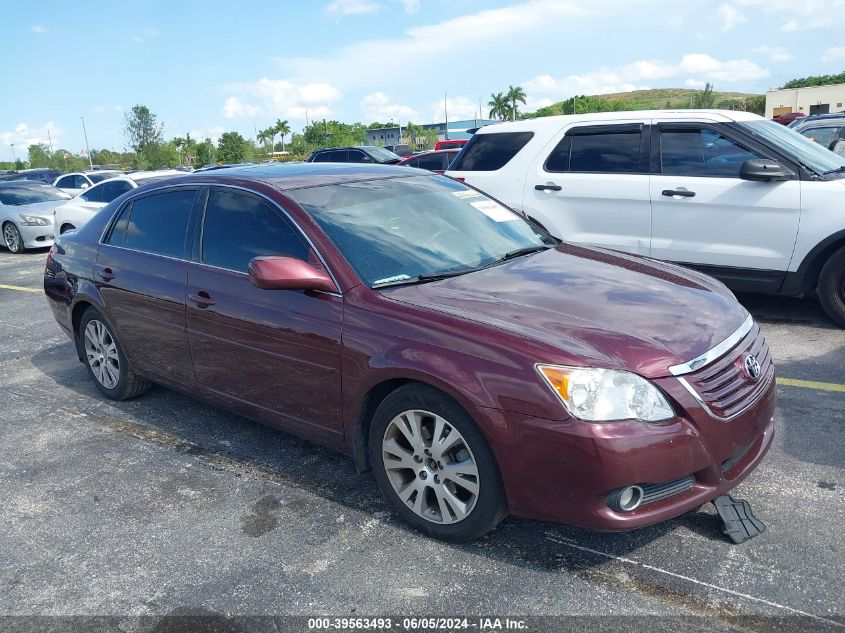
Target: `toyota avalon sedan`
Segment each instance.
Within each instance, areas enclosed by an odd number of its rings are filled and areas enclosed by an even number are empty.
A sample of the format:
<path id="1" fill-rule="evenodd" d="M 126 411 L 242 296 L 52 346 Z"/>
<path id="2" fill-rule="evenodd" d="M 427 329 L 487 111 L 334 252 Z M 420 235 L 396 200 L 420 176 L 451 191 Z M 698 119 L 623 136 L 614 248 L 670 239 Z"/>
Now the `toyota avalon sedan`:
<path id="1" fill-rule="evenodd" d="M 352 455 L 359 470 L 372 469 L 377 483 L 398 515 L 427 534 L 449 540 L 469 540 L 490 531 L 507 513 L 600 530 L 623 531 L 676 517 L 730 491 L 756 467 L 773 441 L 774 369 L 768 347 L 756 323 L 719 281 L 675 265 L 564 243 L 541 232 L 521 216 L 462 183 L 417 169 L 356 164 L 304 164 L 234 168 L 185 176 L 140 187 L 109 204 L 79 230 L 60 236 L 48 257 L 44 285 L 51 308 L 101 394 L 116 401 L 138 396 L 154 381 Z"/>

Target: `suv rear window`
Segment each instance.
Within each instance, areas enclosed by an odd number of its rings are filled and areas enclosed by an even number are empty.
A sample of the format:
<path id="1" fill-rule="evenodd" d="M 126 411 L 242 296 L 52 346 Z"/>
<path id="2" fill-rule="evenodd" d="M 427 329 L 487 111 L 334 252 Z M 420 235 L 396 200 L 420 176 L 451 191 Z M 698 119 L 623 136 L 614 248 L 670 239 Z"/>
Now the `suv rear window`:
<path id="1" fill-rule="evenodd" d="M 534 136 L 534 132 L 503 132 L 499 133 L 476 134 L 469 141 L 450 169 L 456 171 L 492 171 L 500 169 L 508 163 Z"/>
<path id="2" fill-rule="evenodd" d="M 576 128 L 568 133 L 551 153 L 546 161 L 545 170 L 549 172 L 623 173 L 642 173 L 641 152 L 641 126 L 620 126 L 596 128 Z"/>

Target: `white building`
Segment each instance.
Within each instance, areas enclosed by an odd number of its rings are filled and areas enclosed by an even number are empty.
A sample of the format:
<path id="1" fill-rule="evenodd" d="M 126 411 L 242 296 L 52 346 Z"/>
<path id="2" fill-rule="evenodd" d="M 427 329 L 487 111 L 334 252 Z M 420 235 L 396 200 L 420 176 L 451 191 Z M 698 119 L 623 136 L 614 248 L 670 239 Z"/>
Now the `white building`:
<path id="1" fill-rule="evenodd" d="M 845 107 L 845 83 L 801 88 L 772 90 L 766 93 L 766 117 L 771 118 L 792 112 L 802 112 L 806 114 L 822 114 L 842 111 Z"/>

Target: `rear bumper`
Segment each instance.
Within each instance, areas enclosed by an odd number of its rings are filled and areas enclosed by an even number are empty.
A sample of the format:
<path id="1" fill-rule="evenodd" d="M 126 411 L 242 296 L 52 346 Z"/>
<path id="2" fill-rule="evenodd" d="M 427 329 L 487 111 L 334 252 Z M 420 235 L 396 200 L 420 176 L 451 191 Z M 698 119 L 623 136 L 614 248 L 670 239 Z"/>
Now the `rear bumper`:
<path id="1" fill-rule="evenodd" d="M 574 420 L 554 421 L 498 410 L 467 407 L 486 434 L 499 463 L 511 513 L 517 516 L 550 521 L 601 531 L 624 531 L 664 521 L 692 510 L 735 487 L 755 469 L 770 447 L 774 433 L 775 384 L 773 379 L 754 406 L 726 423 L 709 416 L 673 377 L 656 381 L 674 401 L 675 410 L 684 414 L 664 424 L 629 422 L 594 424 Z M 642 505 L 630 512 L 614 511 L 607 504 L 607 497 L 613 491 L 628 485 L 652 485 L 672 482 L 691 476 L 695 477 L 692 487 L 671 496 Z"/>

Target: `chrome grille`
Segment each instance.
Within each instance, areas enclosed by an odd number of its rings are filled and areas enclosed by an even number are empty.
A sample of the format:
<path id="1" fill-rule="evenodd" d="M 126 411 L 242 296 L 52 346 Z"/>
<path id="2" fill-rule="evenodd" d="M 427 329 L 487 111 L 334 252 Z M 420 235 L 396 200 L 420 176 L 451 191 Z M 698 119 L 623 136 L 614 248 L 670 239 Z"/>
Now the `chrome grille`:
<path id="1" fill-rule="evenodd" d="M 714 416 L 722 418 L 730 418 L 740 413 L 756 401 L 765 391 L 774 375 L 774 365 L 769 348 L 756 322 L 746 336 L 730 351 L 698 371 L 682 376 Z M 743 370 L 743 360 L 748 353 L 757 357 L 760 367 L 760 378 L 756 381 L 748 377 Z"/>

